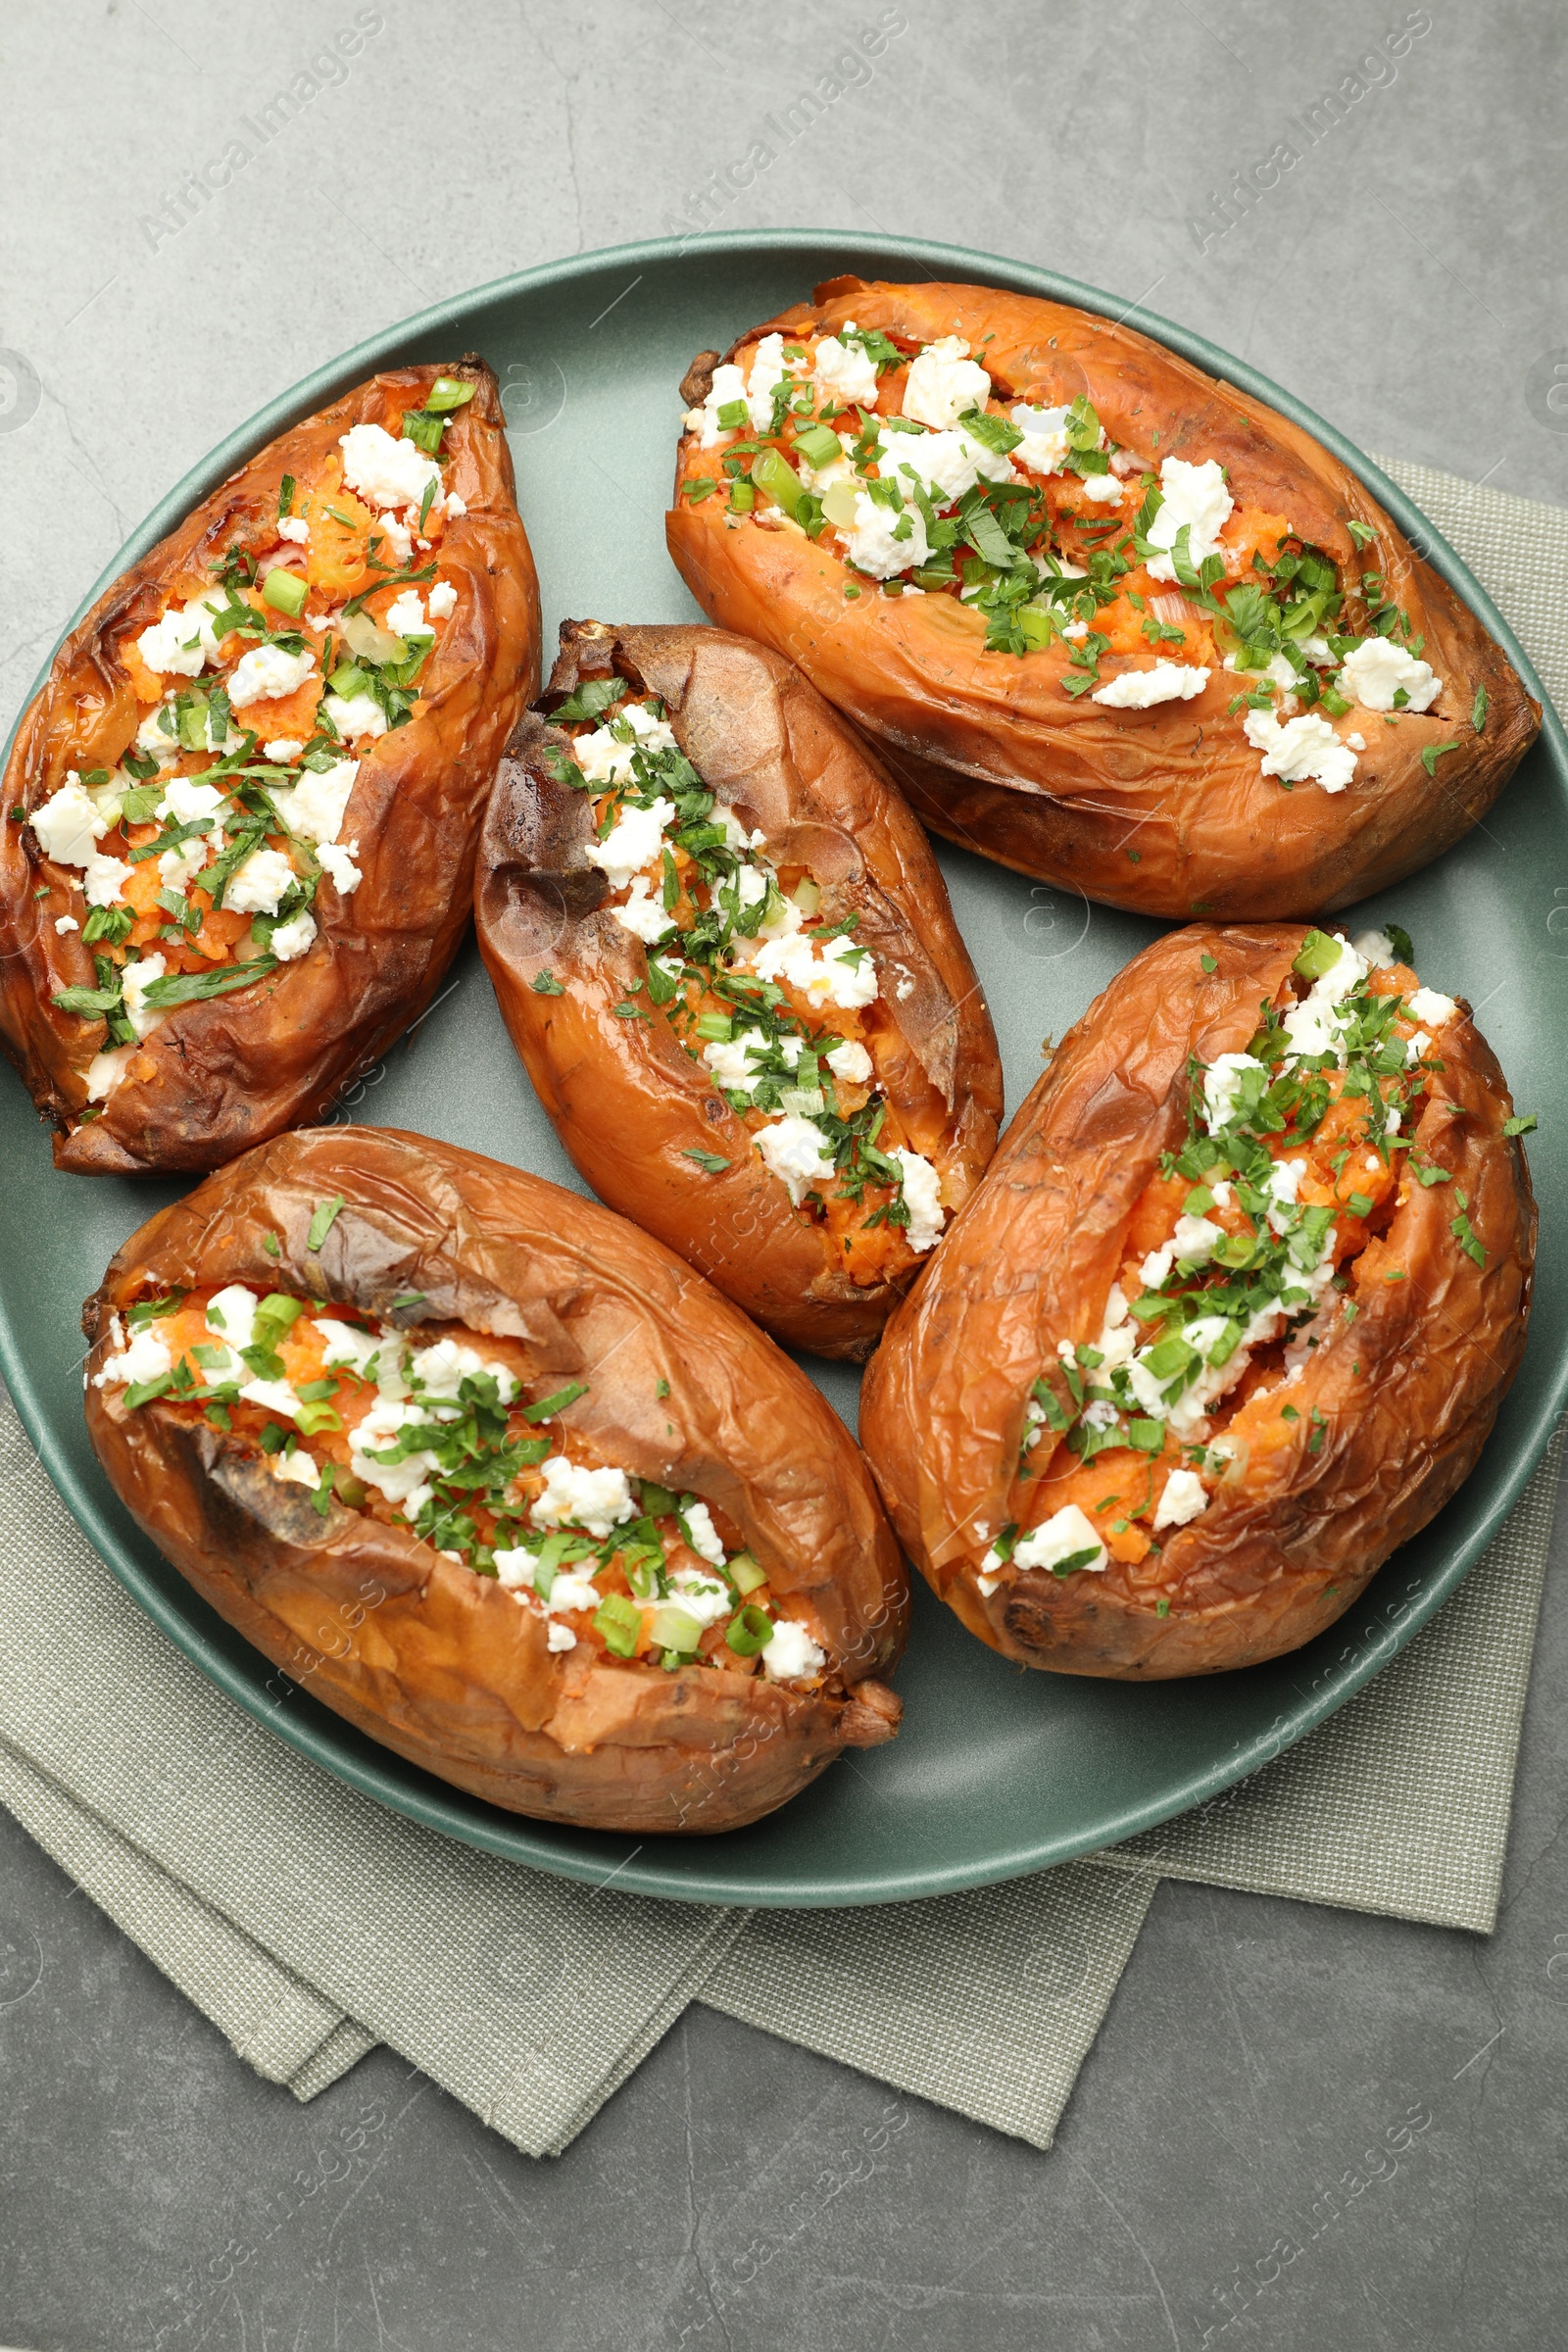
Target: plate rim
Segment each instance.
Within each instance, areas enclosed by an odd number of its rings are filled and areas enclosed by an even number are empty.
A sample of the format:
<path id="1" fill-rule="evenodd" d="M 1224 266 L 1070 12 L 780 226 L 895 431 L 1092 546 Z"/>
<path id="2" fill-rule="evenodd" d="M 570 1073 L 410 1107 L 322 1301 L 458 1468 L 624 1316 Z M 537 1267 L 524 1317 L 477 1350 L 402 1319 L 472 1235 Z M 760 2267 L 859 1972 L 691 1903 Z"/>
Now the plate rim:
<path id="1" fill-rule="evenodd" d="M 771 1880 L 761 1885 L 717 1858 L 744 1854 L 744 1830 L 706 1840 L 695 1852 L 716 1859 L 693 1884 L 693 1843 L 683 1841 L 678 1864 L 662 1866 L 647 1842 L 613 1866 L 622 1838 L 503 1813 L 423 1773 L 414 1788 L 392 1783 L 378 1747 L 368 1762 L 340 1745 L 344 1720 L 312 1699 L 300 1713 L 279 1705 L 122 1553 L 120 1537 L 57 1442 L 8 1312 L 0 1305 L 0 1364 L 25 1432 L 63 1500 L 112 1572 L 178 1649 L 225 1694 L 332 1777 L 425 1827 L 511 1861 L 572 1880 L 678 1901 L 769 1908 L 850 1908 L 941 1896 L 1032 1874 L 1125 1841 L 1207 1801 L 1287 1750 L 1355 1695 L 1439 1610 L 1494 1539 L 1544 1454 L 1568 1401 L 1568 1351 L 1544 1377 L 1541 1398 L 1478 1523 L 1428 1586 L 1352 1657 L 1328 1669 L 1311 1694 L 1219 1761 L 1091 1828 L 1043 1838 L 976 1862 L 886 1868 L 874 1878 Z M 1542 710 L 1541 741 L 1560 796 L 1568 805 L 1568 733 L 1528 655 L 1485 589 L 1422 511 L 1361 449 L 1286 388 L 1181 323 L 1041 266 L 939 241 L 804 228 L 710 231 L 598 248 L 503 275 L 411 314 L 318 367 L 232 429 L 152 507 L 78 604 L 23 699 L 6 743 L 5 758 L 63 643 L 107 587 L 256 450 L 356 381 L 488 306 L 638 264 L 701 264 L 708 257 L 809 255 L 808 285 L 828 272 L 824 255 L 910 279 L 917 269 L 948 282 L 991 284 L 1067 304 L 1136 330 L 1307 430 L 1355 474 L 1501 646 Z M 192 1592 L 190 1600 L 217 1625 L 223 1623 Z"/>

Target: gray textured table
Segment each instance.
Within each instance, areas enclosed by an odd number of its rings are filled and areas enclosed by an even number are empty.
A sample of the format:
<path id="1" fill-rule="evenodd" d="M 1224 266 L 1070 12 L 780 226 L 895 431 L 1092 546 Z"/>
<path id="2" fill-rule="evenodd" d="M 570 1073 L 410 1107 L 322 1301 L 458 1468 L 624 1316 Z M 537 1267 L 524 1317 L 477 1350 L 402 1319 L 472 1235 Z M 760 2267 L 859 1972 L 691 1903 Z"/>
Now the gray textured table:
<path id="1" fill-rule="evenodd" d="M 1027 5 L 727 11 L 707 0 L 554 7 L 286 6 L 266 12 L 60 0 L 0 18 L 8 111 L 0 197 L 9 236 L 0 339 L 0 706 L 7 720 L 71 607 L 142 512 L 224 432 L 323 359 L 433 298 L 556 255 L 675 229 L 794 225 L 906 231 L 1048 262 L 1185 321 L 1277 376 L 1364 444 L 1568 504 L 1568 315 L 1561 263 L 1563 17 L 1494 1 L 1412 11 L 1321 0 L 1309 20 L 1262 5 Z M 382 2051 L 308 2110 L 264 2084 L 0 1815 L 0 2339 L 32 2352 L 318 2352 L 823 2347 L 1544 2345 L 1568 2289 L 1556 2196 L 1568 2018 L 1568 1642 L 1552 1580 L 1543 1623 L 1502 1925 L 1492 1941 L 1187 1886 L 1164 1887 L 1053 2153 L 1043 2156 L 697 2009 L 561 2162 L 529 2165 Z M 881 57 L 740 189 L 722 175 L 866 27 L 890 32 Z M 277 125 L 224 186 L 191 193 L 246 122 Z M 1430 2118 L 1393 2168 L 1359 2170 L 1363 2152 L 1413 2106 Z M 325 40 L 358 24 L 367 38 L 347 67 L 312 70 Z"/>

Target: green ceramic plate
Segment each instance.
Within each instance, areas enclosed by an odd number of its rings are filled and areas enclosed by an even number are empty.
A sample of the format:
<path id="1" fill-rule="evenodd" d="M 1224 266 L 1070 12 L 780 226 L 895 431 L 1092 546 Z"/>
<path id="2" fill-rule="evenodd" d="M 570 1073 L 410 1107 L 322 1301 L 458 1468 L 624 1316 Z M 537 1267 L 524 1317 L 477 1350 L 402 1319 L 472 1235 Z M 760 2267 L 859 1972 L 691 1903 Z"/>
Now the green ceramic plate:
<path id="1" fill-rule="evenodd" d="M 1415 936 L 1424 979 L 1473 1000 L 1522 1104 L 1542 1115 L 1533 1167 L 1542 1209 L 1543 1267 L 1528 1356 L 1478 1471 L 1441 1518 L 1387 1565 L 1359 1604 L 1312 1647 L 1247 1673 L 1144 1688 L 1025 1673 L 987 1651 L 918 1585 L 910 1651 L 900 1675 L 906 1728 L 891 1747 L 847 1759 L 769 1822 L 723 1838 L 632 1841 L 533 1824 L 459 1794 L 358 1735 L 300 1691 L 280 1705 L 266 1691 L 267 1664 L 206 1607 L 129 1522 L 100 1473 L 82 1429 L 78 1308 L 121 1240 L 181 1187 L 61 1177 L 19 1084 L 8 1072 L 0 1147 L 0 1352 L 18 1403 L 45 1463 L 89 1538 L 163 1629 L 227 1693 L 332 1774 L 423 1823 L 485 1848 L 567 1876 L 681 1899 L 771 1905 L 849 1905 L 937 1894 L 1034 1871 L 1112 1843 L 1210 1797 L 1287 1747 L 1349 1697 L 1437 1608 L 1499 1527 L 1564 1406 L 1568 1281 L 1555 1242 L 1567 1214 L 1568 945 L 1551 934 L 1549 875 L 1568 872 L 1568 744 L 1548 704 L 1544 738 L 1485 825 L 1446 858 L 1352 919 L 1398 917 Z M 695 614 L 662 545 L 681 376 L 689 361 L 835 274 L 977 280 L 1111 312 L 1108 298 L 1057 275 L 957 249 L 888 238 L 853 243 L 780 232 L 650 243 L 551 265 L 443 305 L 353 351 L 267 409 L 173 490 L 114 562 L 112 578 L 271 436 L 376 368 L 479 350 L 502 376 L 523 511 L 544 586 L 548 646 L 563 615 L 649 622 Z M 1102 909 L 942 847 L 955 907 L 992 1002 L 1013 1107 L 1039 1073 L 1042 1039 L 1060 1035 L 1157 925 Z M 471 946 L 435 1008 L 342 1107 L 341 1117 L 424 1131 L 581 1189 L 529 1089 Z M 1540 683 L 1482 591 L 1406 499 L 1332 428 L 1253 370 L 1164 320 L 1133 311 L 1140 328 L 1309 427 L 1356 471 L 1504 644 L 1544 704 Z M 808 1365 L 845 1418 L 854 1419 L 857 1378 L 844 1368 Z"/>

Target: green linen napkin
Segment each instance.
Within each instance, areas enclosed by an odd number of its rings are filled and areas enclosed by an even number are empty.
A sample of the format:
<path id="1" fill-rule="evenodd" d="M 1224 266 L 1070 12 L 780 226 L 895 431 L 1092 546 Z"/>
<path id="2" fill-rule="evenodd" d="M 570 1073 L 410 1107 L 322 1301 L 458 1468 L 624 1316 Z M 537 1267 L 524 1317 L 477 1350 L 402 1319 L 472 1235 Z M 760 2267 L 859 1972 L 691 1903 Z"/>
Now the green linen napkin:
<path id="1" fill-rule="evenodd" d="M 7 1404 L 0 1405 L 0 1800 L 261 2074 L 309 2099 L 383 2039 L 528 2154 L 559 2153 L 695 1998 L 1046 2148 L 1164 1874 L 1487 1931 L 1494 1920 L 1525 1691 L 1548 1547 L 1561 1432 L 1499 1538 L 1437 1619 L 1330 1723 L 1242 1786 L 1123 1847 L 1026 1881 L 917 1904 L 852 1912 L 752 1913 L 670 1904 L 548 1878 L 449 1842 L 342 1787 L 251 1720 L 168 1643 L 79 1535 Z M 1568 514 L 1444 474 L 1383 461 L 1482 577 L 1532 652 L 1554 698 L 1568 701 Z M 997 2029 L 1019 1984 L 1040 1988 L 1028 2049 Z"/>

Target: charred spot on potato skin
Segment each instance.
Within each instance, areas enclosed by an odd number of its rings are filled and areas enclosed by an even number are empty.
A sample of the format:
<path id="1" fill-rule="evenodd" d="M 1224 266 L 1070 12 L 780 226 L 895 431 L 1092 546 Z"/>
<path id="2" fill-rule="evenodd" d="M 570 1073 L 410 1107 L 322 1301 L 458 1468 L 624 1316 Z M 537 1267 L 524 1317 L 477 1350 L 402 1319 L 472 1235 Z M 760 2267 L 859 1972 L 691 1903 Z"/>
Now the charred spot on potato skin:
<path id="1" fill-rule="evenodd" d="M 1052 1594 L 1031 1590 L 1021 1583 L 1012 1588 L 1001 1612 L 1001 1627 L 1005 1636 L 1020 1647 L 1044 1653 L 1058 1647 L 1058 1634 Z"/>
<path id="2" fill-rule="evenodd" d="M 701 351 L 694 359 L 679 385 L 679 392 L 683 405 L 688 409 L 699 406 L 705 401 L 711 387 L 713 372 L 720 360 L 720 354 L 716 349 Z"/>

